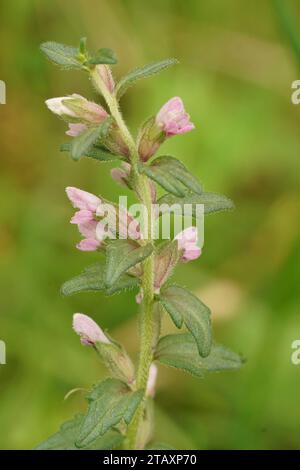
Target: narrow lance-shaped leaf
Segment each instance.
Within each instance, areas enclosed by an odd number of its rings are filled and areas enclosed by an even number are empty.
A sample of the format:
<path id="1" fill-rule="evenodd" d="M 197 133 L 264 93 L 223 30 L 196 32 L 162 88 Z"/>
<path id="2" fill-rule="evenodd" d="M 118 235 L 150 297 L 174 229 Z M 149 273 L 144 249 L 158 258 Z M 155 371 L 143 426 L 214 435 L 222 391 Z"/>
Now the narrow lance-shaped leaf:
<path id="1" fill-rule="evenodd" d="M 128 425 L 132 419 L 137 408 L 143 397 L 143 390 L 132 392 L 127 385 L 119 380 L 109 378 L 99 384 L 95 385 L 87 397 L 89 405 L 87 414 L 82 423 L 76 445 L 79 447 L 85 447 L 91 444 L 108 431 L 122 421 Z"/>
<path id="2" fill-rule="evenodd" d="M 53 62 L 63 68 L 75 69 L 79 69 L 84 68 L 79 56 L 80 53 L 79 48 L 69 46 L 55 42 L 46 42 L 41 44 L 40 48 L 45 55 Z"/>
<path id="3" fill-rule="evenodd" d="M 160 206 L 160 213 L 163 214 L 169 212 L 173 204 L 179 205 L 183 208 L 185 204 L 186 205 L 192 205 L 192 215 L 196 218 L 199 214 L 201 217 L 202 211 L 197 212 L 197 205 L 204 205 L 204 214 L 208 214 L 213 213 L 230 210 L 234 209 L 234 204 L 232 200 L 225 196 L 221 194 L 210 192 L 204 192 L 200 194 L 196 194 L 191 192 L 186 192 L 184 197 L 177 197 L 172 194 L 167 194 L 161 197 L 158 202 Z"/>
<path id="4" fill-rule="evenodd" d="M 117 85 L 116 90 L 116 95 L 119 100 L 127 90 L 130 87 L 136 82 L 141 79 L 149 77 L 156 74 L 165 69 L 169 68 L 169 67 L 178 63 L 178 59 L 170 58 L 162 61 L 146 65 L 143 67 L 134 69 L 121 79 Z"/>
<path id="5" fill-rule="evenodd" d="M 90 127 L 83 133 L 76 137 L 74 137 L 71 143 L 71 155 L 74 160 L 78 160 L 89 150 L 99 137 L 100 131 L 99 127 Z"/>
<path id="6" fill-rule="evenodd" d="M 179 368 L 199 377 L 203 377 L 208 372 L 217 372 L 225 370 L 236 369 L 240 368 L 242 365 L 242 360 L 239 355 L 221 345 L 213 344 L 209 355 L 204 358 L 199 356 L 195 339 L 189 333 L 183 334 L 168 335 L 161 338 L 158 343 L 155 354 L 155 359 L 161 363 L 171 367 Z"/>
<path id="7" fill-rule="evenodd" d="M 144 173 L 150 178 L 157 183 L 167 191 L 178 197 L 184 197 L 187 190 L 191 191 L 198 194 L 202 194 L 202 188 L 196 177 L 192 175 L 180 161 L 174 157 L 170 156 L 162 156 L 157 158 L 149 165 L 145 164 L 141 164 L 139 168 L 140 173 Z"/>
<path id="8" fill-rule="evenodd" d="M 116 155 L 108 151 L 105 147 L 95 144 L 94 144 L 86 150 L 85 151 L 81 156 L 92 158 L 99 161 L 106 162 L 117 160 L 123 160 L 123 157 L 121 156 Z M 72 142 L 67 142 L 63 144 L 62 144 L 60 148 L 60 151 L 65 152 L 71 152 L 72 146 Z"/>
<path id="9" fill-rule="evenodd" d="M 99 263 L 86 268 L 83 272 L 77 276 L 64 283 L 61 289 L 61 293 L 66 296 L 81 292 L 96 291 L 102 291 L 109 295 L 125 290 L 133 288 L 139 285 L 139 279 L 135 277 L 125 274 L 121 275 L 118 280 L 108 289 L 105 280 L 105 266 Z"/>
<path id="10" fill-rule="evenodd" d="M 153 246 L 149 244 L 142 246 L 133 241 L 127 240 L 116 240 L 109 243 L 107 248 L 106 255 L 106 285 L 109 289 L 116 283 L 122 274 L 123 274 L 131 268 L 141 262 L 151 254 L 153 250 Z"/>
<path id="11" fill-rule="evenodd" d="M 210 312 L 209 308 L 190 292 L 180 286 L 172 285 L 162 290 L 158 300 L 164 308 L 168 312 L 177 328 L 182 328 L 183 322 L 193 336 L 196 342 L 199 354 L 205 358 L 210 352 L 212 338 L 211 337 L 211 327 Z"/>
<path id="12" fill-rule="evenodd" d="M 62 425 L 59 431 L 37 446 L 34 450 L 80 450 L 75 444 L 81 425 L 84 419 L 84 415 L 76 415 L 73 419 L 66 422 Z M 83 449 L 85 450 L 111 450 L 120 445 L 124 438 L 117 430 L 111 430 L 99 438 L 91 445 Z"/>

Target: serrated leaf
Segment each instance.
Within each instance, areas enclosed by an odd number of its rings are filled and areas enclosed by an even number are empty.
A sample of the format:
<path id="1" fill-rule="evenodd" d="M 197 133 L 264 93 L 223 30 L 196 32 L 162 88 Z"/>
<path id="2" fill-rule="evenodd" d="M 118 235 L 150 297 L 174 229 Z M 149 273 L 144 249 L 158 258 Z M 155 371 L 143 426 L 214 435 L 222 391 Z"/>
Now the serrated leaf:
<path id="1" fill-rule="evenodd" d="M 184 197 L 186 193 L 187 189 L 198 194 L 202 194 L 202 187 L 198 181 L 186 168 L 179 160 L 171 156 L 161 156 L 152 161 L 151 165 L 140 164 L 139 169 L 140 173 L 144 173 L 167 191 L 178 197 Z"/>
<path id="2" fill-rule="evenodd" d="M 86 150 L 82 156 L 92 158 L 99 161 L 106 162 L 118 160 L 122 160 L 124 158 L 121 156 L 115 155 L 104 148 L 104 147 L 93 144 L 90 148 Z M 63 144 L 62 144 L 60 148 L 60 151 L 65 152 L 63 151 L 70 152 L 71 152 L 72 144 L 72 142 L 67 142 Z"/>
<path id="3" fill-rule="evenodd" d="M 82 423 L 76 445 L 81 448 L 90 445 L 112 428 L 122 421 L 128 425 L 132 419 L 137 408 L 143 397 L 143 390 L 132 392 L 126 384 L 116 379 L 109 378 L 99 384 L 95 385 L 87 397 L 89 404 L 88 411 Z"/>
<path id="4" fill-rule="evenodd" d="M 64 283 L 61 289 L 61 293 L 66 296 L 81 292 L 96 291 L 102 291 L 109 295 L 111 295 L 120 291 L 133 288 L 139 285 L 139 280 L 135 277 L 125 274 L 121 275 L 117 281 L 108 289 L 105 283 L 105 266 L 98 263 L 87 268 L 79 275 Z"/>
<path id="5" fill-rule="evenodd" d="M 40 48 L 45 55 L 53 62 L 63 68 L 72 68 L 79 69 L 83 68 L 83 64 L 79 59 L 79 54 L 80 52 L 78 48 L 50 41 L 45 43 L 41 44 Z"/>
<path id="6" fill-rule="evenodd" d="M 209 355 L 204 358 L 199 356 L 196 343 L 193 337 L 189 334 L 177 334 L 173 335 L 168 335 L 161 338 L 158 343 L 155 354 L 155 359 L 161 363 L 166 365 L 184 370 L 198 377 L 203 377 L 206 372 L 216 372 L 224 370 L 237 369 L 242 366 L 242 360 L 239 355 L 221 345 L 213 344 Z"/>
<path id="7" fill-rule="evenodd" d="M 105 282 L 108 289 L 111 289 L 120 277 L 124 273 L 134 266 L 140 263 L 151 254 L 153 250 L 153 246 L 149 244 L 142 246 L 133 241 L 127 240 L 116 240 L 109 243 L 106 252 L 106 278 Z"/>
<path id="8" fill-rule="evenodd" d="M 75 444 L 84 416 L 82 415 L 76 415 L 73 419 L 64 423 L 61 427 L 59 431 L 37 446 L 34 450 L 80 450 Z M 83 450 L 111 450 L 120 445 L 124 438 L 117 430 L 110 430 L 98 439 L 90 446 L 84 448 Z"/>
<path id="9" fill-rule="evenodd" d="M 103 64 L 108 64 L 112 65 L 117 63 L 117 60 L 115 52 L 111 49 L 107 48 L 100 48 L 87 62 L 87 63 L 92 65 Z"/>
<path id="10" fill-rule="evenodd" d="M 178 248 L 178 241 L 167 241 L 162 243 L 156 248 L 155 253 L 155 258 L 154 262 L 155 264 L 154 275 L 155 277 L 154 282 L 154 286 L 159 289 L 167 280 L 171 275 L 176 265 L 179 260 L 180 256 Z"/>
<path id="11" fill-rule="evenodd" d="M 117 85 L 116 90 L 116 95 L 119 100 L 127 90 L 130 87 L 137 81 L 151 76 L 156 74 L 165 69 L 169 68 L 169 67 L 178 63 L 178 60 L 173 58 L 162 60 L 162 61 L 146 65 L 142 67 L 134 69 L 121 79 Z"/>
<path id="12" fill-rule="evenodd" d="M 99 137 L 100 131 L 99 127 L 93 127 L 89 128 L 84 132 L 78 136 L 73 138 L 71 144 L 71 156 L 74 160 L 78 160 L 89 151 Z"/>
<path id="13" fill-rule="evenodd" d="M 204 214 L 208 214 L 213 213 L 230 210 L 234 209 L 234 204 L 232 200 L 225 196 L 221 194 L 210 192 L 204 192 L 200 194 L 196 194 L 191 192 L 186 192 L 184 197 L 177 197 L 172 194 L 167 194 L 161 197 L 158 202 L 159 205 L 165 205 L 165 207 L 162 207 L 161 213 L 167 213 L 170 207 L 174 204 L 179 204 L 183 208 L 185 204 L 191 204 L 193 217 L 197 218 L 197 209 L 196 211 L 197 204 L 204 204 Z"/>
<path id="14" fill-rule="evenodd" d="M 196 342 L 200 356 L 205 357 L 210 353 L 211 344 L 212 340 L 211 335 L 211 327 L 210 312 L 209 308 L 190 292 L 180 286 L 172 285 L 162 290 L 159 297 L 159 301 L 166 311 L 168 312 L 177 328 L 182 328 L 183 322 L 193 336 Z"/>

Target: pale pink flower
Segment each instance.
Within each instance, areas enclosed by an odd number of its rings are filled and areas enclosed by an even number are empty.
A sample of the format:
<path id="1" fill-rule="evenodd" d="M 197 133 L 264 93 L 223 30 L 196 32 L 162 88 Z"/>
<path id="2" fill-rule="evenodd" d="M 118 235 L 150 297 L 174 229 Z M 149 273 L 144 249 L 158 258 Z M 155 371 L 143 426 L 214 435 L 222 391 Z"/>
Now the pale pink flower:
<path id="1" fill-rule="evenodd" d="M 79 224 L 83 224 L 87 222 L 91 222 L 94 218 L 94 215 L 92 211 L 86 210 L 80 210 L 76 212 L 75 212 L 74 216 L 71 219 L 70 223 L 78 225 Z"/>
<path id="2" fill-rule="evenodd" d="M 146 396 L 149 397 L 153 398 L 155 394 L 156 382 L 157 378 L 157 374 L 158 370 L 156 365 L 153 363 L 152 363 L 149 370 L 149 374 L 147 383 L 146 392 Z"/>
<path id="3" fill-rule="evenodd" d="M 111 70 L 109 66 L 105 64 L 100 64 L 96 66 L 96 69 L 98 73 L 102 79 L 110 93 L 111 93 L 114 91 L 115 85 Z"/>
<path id="4" fill-rule="evenodd" d="M 178 97 L 174 97 L 169 100 L 160 110 L 156 116 L 156 121 L 157 125 L 161 127 L 165 132 L 167 137 L 179 134 L 185 133 L 194 129 L 194 124 L 190 120 L 190 116 L 185 111 L 184 106 L 182 100 Z"/>
<path id="5" fill-rule="evenodd" d="M 73 328 L 80 338 L 82 344 L 90 346 L 94 345 L 98 342 L 109 344 L 110 342 L 96 322 L 88 316 L 81 313 L 77 313 L 73 315 Z"/>
<path id="6" fill-rule="evenodd" d="M 178 242 L 178 248 L 183 251 L 182 257 L 181 259 L 184 263 L 198 258 L 201 254 L 201 250 L 197 244 L 198 238 L 197 229 L 194 227 L 189 227 L 178 234 L 175 238 Z"/>
<path id="7" fill-rule="evenodd" d="M 83 210 L 88 210 L 94 212 L 98 209 L 97 208 L 101 202 L 100 198 L 90 193 L 75 187 L 67 187 L 66 190 L 67 195 L 73 206 L 74 207 Z"/>
<path id="8" fill-rule="evenodd" d="M 86 238 L 82 240 L 76 245 L 76 248 L 81 251 L 95 251 L 101 246 L 101 242 L 95 239 L 91 238 Z"/>
<path id="9" fill-rule="evenodd" d="M 68 123 L 69 129 L 66 133 L 68 136 L 75 137 L 81 134 L 87 130 L 88 129 L 87 125 L 80 123 Z"/>

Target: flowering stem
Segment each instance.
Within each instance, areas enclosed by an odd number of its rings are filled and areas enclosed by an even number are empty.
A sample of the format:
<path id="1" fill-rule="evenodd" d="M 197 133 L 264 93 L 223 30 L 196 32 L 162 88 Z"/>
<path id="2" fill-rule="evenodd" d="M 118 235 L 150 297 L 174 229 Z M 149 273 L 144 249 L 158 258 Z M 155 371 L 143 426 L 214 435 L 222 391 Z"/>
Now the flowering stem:
<path id="1" fill-rule="evenodd" d="M 122 117 L 116 97 L 107 89 L 105 84 L 95 68 L 91 73 L 91 77 L 95 87 L 104 97 L 112 116 L 115 120 L 117 124 L 130 153 L 130 161 L 132 166 L 133 184 L 138 198 L 144 207 L 146 216 L 144 237 L 145 243 L 153 243 L 152 236 L 152 202 L 150 185 L 147 176 L 139 174 L 138 167 L 139 157 L 136 144 Z M 154 258 L 151 254 L 143 263 L 143 276 L 142 280 L 143 296 L 143 300 L 140 333 L 140 352 L 138 369 L 137 374 L 137 388 L 146 390 L 150 366 L 152 361 L 153 311 L 154 287 Z M 133 420 L 128 429 L 127 441 L 129 449 L 135 449 L 137 444 L 137 438 L 139 427 L 144 411 L 144 400 L 137 410 Z"/>

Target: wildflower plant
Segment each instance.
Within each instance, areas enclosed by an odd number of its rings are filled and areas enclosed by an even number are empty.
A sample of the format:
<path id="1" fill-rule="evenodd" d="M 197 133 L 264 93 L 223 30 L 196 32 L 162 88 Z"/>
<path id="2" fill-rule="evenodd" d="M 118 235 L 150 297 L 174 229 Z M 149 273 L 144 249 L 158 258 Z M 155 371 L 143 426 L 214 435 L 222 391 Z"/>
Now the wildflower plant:
<path id="1" fill-rule="evenodd" d="M 52 42 L 42 44 L 41 49 L 51 61 L 63 68 L 81 70 L 86 73 L 95 89 L 104 100 L 105 108 L 77 94 L 47 100 L 45 105 L 67 123 L 70 140 L 62 145 L 61 150 L 69 152 L 72 159 L 76 161 L 86 157 L 102 162 L 113 161 L 119 165 L 111 171 L 112 179 L 134 192 L 143 209 L 143 223 L 139 222 L 123 207 L 78 188 L 68 187 L 65 192 L 76 211 L 70 222 L 77 226 L 82 238 L 76 247 L 83 251 L 97 251 L 102 254 L 98 263 L 91 266 L 62 286 L 62 295 L 69 295 L 86 291 L 96 291 L 108 295 L 134 288 L 139 311 L 140 350 L 137 364 L 130 358 L 125 349 L 100 328 L 96 322 L 83 313 L 76 313 L 73 318 L 73 326 L 83 345 L 93 348 L 108 369 L 110 377 L 92 386 L 87 396 L 87 410 L 62 425 L 59 431 L 36 448 L 43 449 L 153 449 L 171 448 L 154 441 L 154 400 L 158 364 L 177 368 L 199 377 L 209 372 L 240 368 L 241 357 L 212 340 L 211 314 L 209 308 L 187 289 L 171 282 L 170 278 L 177 265 L 197 259 L 201 255 L 196 228 L 192 225 L 176 235 L 174 239 L 157 242 L 153 236 L 153 226 L 162 213 L 151 209 L 158 202 L 164 205 L 164 213 L 169 212 L 174 204 L 181 207 L 188 203 L 193 216 L 197 217 L 196 205 L 203 205 L 205 214 L 232 209 L 233 203 L 225 196 L 204 191 L 200 183 L 177 158 L 169 155 L 156 156 L 164 141 L 171 137 L 191 131 L 195 128 L 179 97 L 171 98 L 157 113 L 142 124 L 135 140 L 127 126 L 120 111 L 120 100 L 129 87 L 139 80 L 153 75 L 177 63 L 176 59 L 168 59 L 136 69 L 115 83 L 110 67 L 117 62 L 114 52 L 109 49 L 101 49 L 93 55 L 88 52 L 85 39 L 81 39 L 79 47 L 72 47 Z M 186 331 L 178 334 L 161 335 L 161 317 L 168 314 L 175 326 Z M 156 189 L 157 185 L 167 192 L 158 199 Z"/>

